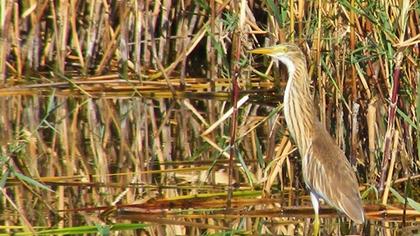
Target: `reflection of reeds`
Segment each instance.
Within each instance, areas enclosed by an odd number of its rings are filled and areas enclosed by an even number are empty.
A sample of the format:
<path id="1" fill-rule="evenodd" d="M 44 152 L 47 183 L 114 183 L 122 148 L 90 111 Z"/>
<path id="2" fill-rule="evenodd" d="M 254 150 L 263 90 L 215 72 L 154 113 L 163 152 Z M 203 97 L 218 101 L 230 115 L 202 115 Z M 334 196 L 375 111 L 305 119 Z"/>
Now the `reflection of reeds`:
<path id="1" fill-rule="evenodd" d="M 340 1 L 332 3 L 317 1 L 260 1 L 133 1 L 61 1 L 5 0 L 0 3 L 0 103 L 1 185 L 5 197 L 0 206 L 6 213 L 0 219 L 2 225 L 24 225 L 27 230 L 35 230 L 33 226 L 57 225 L 61 227 L 100 223 L 99 219 L 80 211 L 57 211 L 98 207 L 109 207 L 114 204 L 131 204 L 137 199 L 173 200 L 178 197 L 225 192 L 228 182 L 229 156 L 234 156 L 232 177 L 233 193 L 252 188 L 264 190 L 263 199 L 270 197 L 278 200 L 282 206 L 272 203 L 238 206 L 235 202 L 248 200 L 234 194 L 231 202 L 235 215 L 247 208 L 249 213 L 307 204 L 301 179 L 299 159 L 295 159 L 294 146 L 288 139 L 280 109 L 273 109 L 280 102 L 285 80 L 273 81 L 273 77 L 285 77 L 284 70 L 261 58 L 252 58 L 246 52 L 260 44 L 271 45 L 277 42 L 295 41 L 307 54 L 321 120 L 348 155 L 357 170 L 366 203 L 393 204 L 395 208 L 367 205 L 368 216 L 375 220 L 384 212 L 400 218 L 407 226 L 414 219 L 410 207 L 415 208 L 420 196 L 418 187 L 420 140 L 418 133 L 420 108 L 418 95 L 420 25 L 418 1 Z M 148 229 L 156 234 L 181 234 L 185 228 L 201 234 L 208 224 L 209 233 L 226 229 L 226 219 L 193 217 L 195 213 L 184 212 L 177 219 L 191 222 L 172 226 L 159 225 Z M 271 223 L 286 222 L 275 226 L 246 218 L 240 228 L 253 233 L 304 234 L 307 222 L 301 220 L 289 221 L 290 214 L 277 218 L 266 218 Z M 239 100 L 249 95 L 249 100 L 232 110 L 232 80 L 239 83 Z M 336 220 L 325 219 L 325 233 L 337 232 Z M 232 113 L 237 118 L 235 133 L 230 130 Z M 208 200 L 192 198 L 197 209 Z M 240 224 L 239 216 L 228 221 Z M 398 227 L 391 222 L 383 227 Z M 167 209 L 175 214 L 178 209 Z M 59 178 L 59 184 L 50 179 Z M 47 186 L 56 191 L 49 193 Z M 9 208 L 19 215 L 10 214 Z M 376 189 L 383 190 L 376 196 Z"/>

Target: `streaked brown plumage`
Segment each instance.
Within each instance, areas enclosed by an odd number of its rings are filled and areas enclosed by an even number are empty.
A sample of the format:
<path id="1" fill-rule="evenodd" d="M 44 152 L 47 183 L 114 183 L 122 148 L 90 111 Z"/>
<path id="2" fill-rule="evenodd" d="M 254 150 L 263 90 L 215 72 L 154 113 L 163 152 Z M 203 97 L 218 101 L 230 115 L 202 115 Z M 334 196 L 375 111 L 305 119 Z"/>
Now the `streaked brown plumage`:
<path id="1" fill-rule="evenodd" d="M 357 224 L 362 224 L 364 221 L 364 215 L 357 180 L 353 170 L 344 153 L 337 145 L 318 119 L 313 101 L 313 96 L 310 90 L 310 79 L 307 71 L 307 67 L 305 57 L 301 50 L 295 45 L 291 44 L 281 44 L 272 47 L 255 49 L 251 51 L 251 53 L 268 55 L 275 59 L 282 62 L 288 69 L 289 76 L 284 98 L 284 113 L 287 125 L 291 135 L 295 141 L 302 159 L 302 168 L 304 181 L 311 194 L 311 200 L 315 211 L 314 234 L 318 235 L 319 227 L 319 218 L 318 214 L 319 204 L 319 198 L 323 199 L 331 206 L 344 213 Z"/>

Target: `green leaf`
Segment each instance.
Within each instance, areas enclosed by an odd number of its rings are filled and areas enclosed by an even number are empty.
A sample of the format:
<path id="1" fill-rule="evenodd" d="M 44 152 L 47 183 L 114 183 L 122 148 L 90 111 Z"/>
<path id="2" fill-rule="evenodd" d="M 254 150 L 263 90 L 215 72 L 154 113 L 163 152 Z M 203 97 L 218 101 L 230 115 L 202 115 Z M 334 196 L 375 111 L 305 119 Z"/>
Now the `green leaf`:
<path id="1" fill-rule="evenodd" d="M 2 175 L 2 176 L 0 180 L 0 188 L 4 188 L 5 185 L 8 177 L 9 177 L 10 173 L 9 167 Z"/>
<path id="2" fill-rule="evenodd" d="M 137 223 L 120 223 L 122 224 L 118 224 L 112 225 L 111 229 L 112 231 L 121 230 L 130 230 L 143 229 L 149 226 L 147 224 Z"/>
<path id="3" fill-rule="evenodd" d="M 108 225 L 103 225 L 97 224 L 96 227 L 98 231 L 99 234 L 103 236 L 109 236 L 110 234 L 110 226 Z"/>
<path id="4" fill-rule="evenodd" d="M 248 167 L 244 159 L 243 158 L 242 154 L 238 151 L 236 153 L 236 157 L 239 161 L 248 179 L 250 185 L 253 186 L 253 183 L 256 182 L 255 177 L 251 172 Z"/>
<path id="5" fill-rule="evenodd" d="M 279 25 L 281 26 L 283 25 L 282 22 L 279 10 L 273 0 L 267 0 L 266 2 L 269 9 L 271 13 L 273 13 L 274 16 Z"/>
<path id="6" fill-rule="evenodd" d="M 409 116 L 405 114 L 402 110 L 397 107 L 397 113 L 402 117 L 404 121 L 408 123 L 412 128 L 417 129 L 417 127 L 413 121 L 411 120 Z"/>
<path id="7" fill-rule="evenodd" d="M 53 229 L 38 231 L 37 235 L 47 235 L 58 234 L 73 235 L 80 234 L 93 233 L 97 233 L 97 227 L 95 226 L 81 226 L 77 227 L 70 227 L 57 229 Z"/>
<path id="8" fill-rule="evenodd" d="M 390 190 L 392 193 L 397 199 L 401 204 L 405 204 L 406 200 L 407 202 L 407 203 L 411 208 L 415 209 L 415 210 L 420 212 L 420 203 L 417 202 L 410 198 L 405 198 L 399 194 L 396 190 L 391 187 Z"/>
<path id="9" fill-rule="evenodd" d="M 47 186 L 33 179 L 18 172 L 14 171 L 13 174 L 20 180 L 25 182 L 29 184 L 43 189 L 51 192 L 55 192 L 52 190 Z"/>
<path id="10" fill-rule="evenodd" d="M 374 185 L 371 185 L 370 187 L 365 190 L 362 194 L 362 199 L 368 198 L 367 197 L 370 193 L 371 192 L 373 191 L 375 195 L 376 199 L 379 199 L 379 193 L 377 189 Z"/>
<path id="11" fill-rule="evenodd" d="M 199 7 L 203 8 L 207 13 L 210 13 L 211 10 L 209 5 L 207 1 L 203 0 L 195 0 L 195 1 Z"/>
<path id="12" fill-rule="evenodd" d="M 226 12 L 226 13 L 223 14 L 224 16 L 223 20 L 222 18 L 223 25 L 224 25 L 227 32 L 233 32 L 237 27 L 239 23 L 239 16 L 236 14 Z"/>
<path id="13" fill-rule="evenodd" d="M 143 229 L 145 228 L 149 225 L 139 223 L 135 223 L 133 224 L 119 224 L 102 226 L 102 224 L 100 227 L 96 226 L 87 226 L 71 227 L 56 229 L 51 229 L 39 231 L 36 233 L 39 235 L 49 235 L 56 234 L 61 235 L 59 234 L 72 235 L 84 234 L 93 233 L 106 233 L 106 231 L 100 231 L 107 228 L 108 232 L 113 231 L 130 230 Z"/>

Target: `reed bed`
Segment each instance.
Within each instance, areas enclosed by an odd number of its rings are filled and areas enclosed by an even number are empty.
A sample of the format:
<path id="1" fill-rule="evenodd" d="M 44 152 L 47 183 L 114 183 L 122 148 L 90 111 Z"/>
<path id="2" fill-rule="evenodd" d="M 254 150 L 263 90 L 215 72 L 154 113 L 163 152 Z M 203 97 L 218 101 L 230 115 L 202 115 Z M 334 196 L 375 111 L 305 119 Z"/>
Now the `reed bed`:
<path id="1" fill-rule="evenodd" d="M 172 1 L 130 0 L 126 1 L 28 0 L 0 2 L 0 138 L 1 194 L 0 234 L 68 234 L 120 232 L 129 235 L 209 235 L 213 234 L 306 235 L 310 233 L 312 210 L 301 176 L 300 158 L 288 136 L 281 110 L 282 95 L 286 79 L 286 71 L 266 58 L 250 56 L 247 51 L 255 47 L 285 42 L 297 43 L 306 52 L 321 120 L 347 154 L 357 173 L 369 222 L 362 228 L 365 235 L 398 235 L 419 233 L 420 123 L 420 59 L 420 1 L 367 1 L 252 1 L 248 0 Z M 326 207 L 321 209 L 323 234 L 343 235 L 362 230 Z"/>

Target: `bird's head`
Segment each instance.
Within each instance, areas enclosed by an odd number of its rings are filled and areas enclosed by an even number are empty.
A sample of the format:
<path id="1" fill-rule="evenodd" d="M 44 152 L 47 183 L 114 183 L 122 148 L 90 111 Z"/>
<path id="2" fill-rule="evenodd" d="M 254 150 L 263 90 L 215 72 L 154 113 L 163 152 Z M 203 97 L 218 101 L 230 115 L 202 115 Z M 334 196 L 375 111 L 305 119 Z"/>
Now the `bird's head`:
<path id="1" fill-rule="evenodd" d="M 254 49 L 250 51 L 250 53 L 267 55 L 283 63 L 287 68 L 289 72 L 289 74 L 291 74 L 295 71 L 297 64 L 302 64 L 306 66 L 306 61 L 305 57 L 303 53 L 299 47 L 293 44 L 279 44 L 274 46 Z"/>

